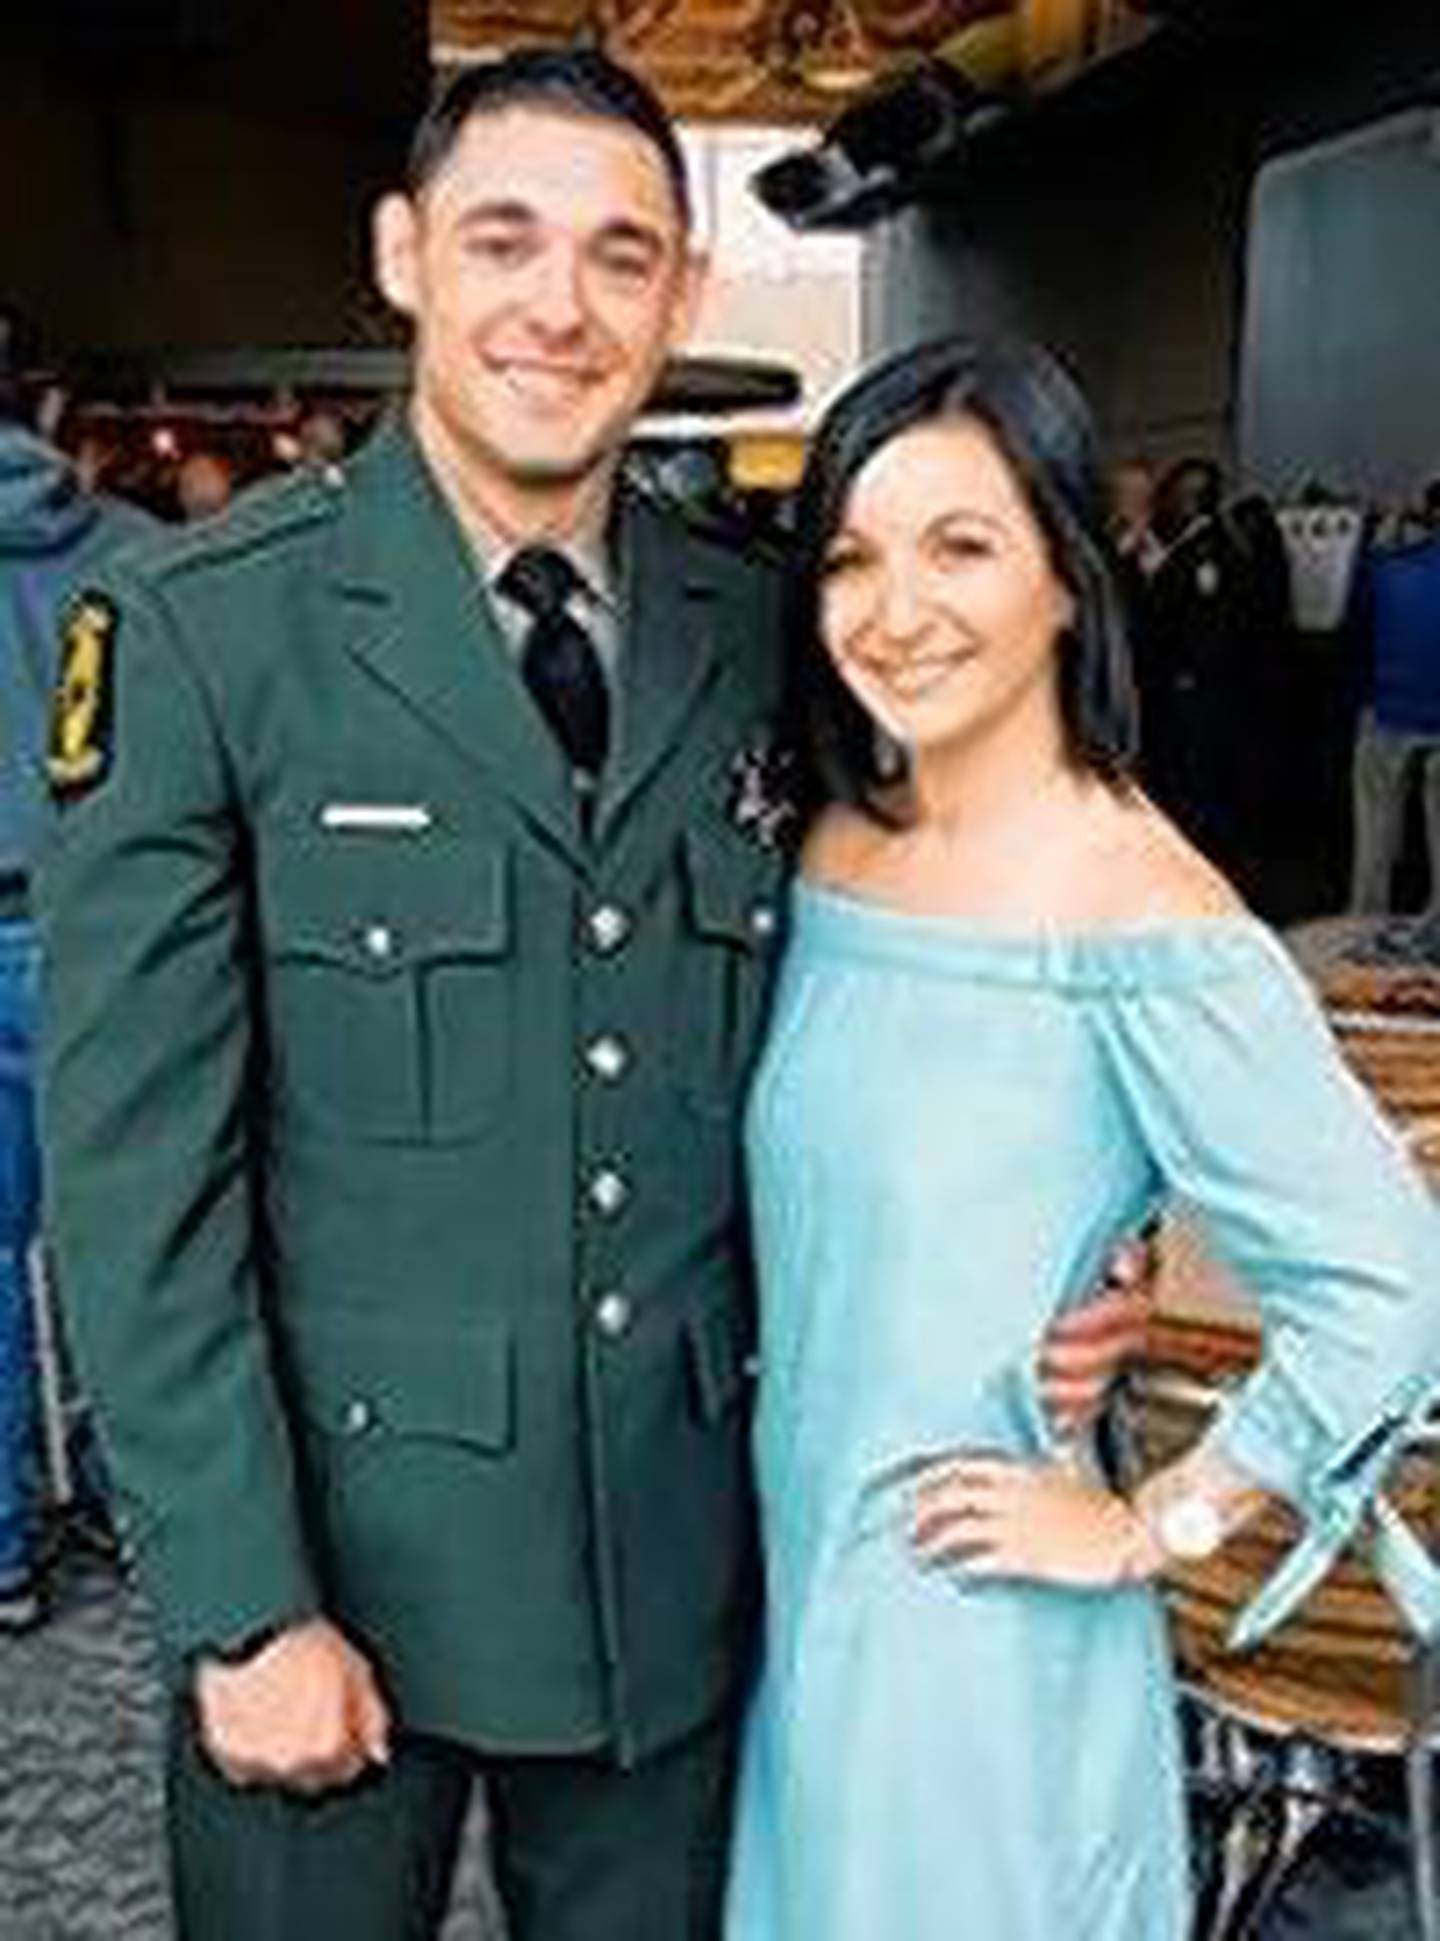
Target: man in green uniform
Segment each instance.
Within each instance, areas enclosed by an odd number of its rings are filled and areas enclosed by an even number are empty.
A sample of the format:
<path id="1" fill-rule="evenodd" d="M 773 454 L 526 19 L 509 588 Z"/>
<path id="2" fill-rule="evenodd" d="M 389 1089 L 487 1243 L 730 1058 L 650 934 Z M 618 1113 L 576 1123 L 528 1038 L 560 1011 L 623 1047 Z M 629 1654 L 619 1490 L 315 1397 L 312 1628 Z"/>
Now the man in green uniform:
<path id="1" fill-rule="evenodd" d="M 376 219 L 380 286 L 416 327 L 412 400 L 343 474 L 301 478 L 104 580 L 75 613 L 50 765 L 63 811 L 45 898 L 50 956 L 46 1118 L 59 1263 L 178 1687 L 170 1800 L 177 1900 L 186 1941 L 391 1941 L 438 1925 L 470 1779 L 489 1782 L 495 1870 L 515 1941 L 714 1941 L 723 1868 L 733 1718 L 755 1591 L 745 1456 L 751 1310 L 737 1159 L 737 1117 L 768 994 L 785 873 L 776 572 L 618 486 L 617 454 L 697 296 L 683 164 L 664 113 L 635 80 L 596 54 L 525 52 L 454 81 L 419 128 L 408 187 Z"/>

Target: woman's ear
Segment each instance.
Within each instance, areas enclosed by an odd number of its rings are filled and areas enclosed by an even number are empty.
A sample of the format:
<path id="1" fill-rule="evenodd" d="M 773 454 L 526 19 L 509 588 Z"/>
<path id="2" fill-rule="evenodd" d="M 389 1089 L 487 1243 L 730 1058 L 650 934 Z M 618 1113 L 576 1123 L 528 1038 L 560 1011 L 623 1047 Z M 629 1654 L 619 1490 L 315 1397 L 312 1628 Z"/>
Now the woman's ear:
<path id="1" fill-rule="evenodd" d="M 1080 597 L 1058 574 L 1055 579 L 1055 626 L 1057 638 L 1075 638 L 1081 607 Z"/>

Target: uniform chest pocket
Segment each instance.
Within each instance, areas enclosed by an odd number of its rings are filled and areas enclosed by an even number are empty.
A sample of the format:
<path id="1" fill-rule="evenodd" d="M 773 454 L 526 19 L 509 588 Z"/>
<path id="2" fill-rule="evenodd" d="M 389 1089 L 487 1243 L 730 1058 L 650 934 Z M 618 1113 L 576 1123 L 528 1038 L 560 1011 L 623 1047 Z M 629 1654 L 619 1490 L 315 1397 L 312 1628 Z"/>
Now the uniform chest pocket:
<path id="1" fill-rule="evenodd" d="M 298 1124 L 333 1137 L 385 1142 L 466 1140 L 483 1135 L 500 1120 L 509 1090 L 513 994 L 513 921 L 509 857 L 504 848 L 357 834 L 278 843 L 261 855 L 261 922 L 266 967 L 271 1079 L 279 1108 Z"/>
<path id="2" fill-rule="evenodd" d="M 702 1112 L 735 1114 L 759 1044 L 778 952 L 784 876 L 783 860 L 730 835 L 690 831 L 683 842 L 681 857 L 682 926 L 680 975 L 673 981 L 670 1041 L 682 1092 Z"/>

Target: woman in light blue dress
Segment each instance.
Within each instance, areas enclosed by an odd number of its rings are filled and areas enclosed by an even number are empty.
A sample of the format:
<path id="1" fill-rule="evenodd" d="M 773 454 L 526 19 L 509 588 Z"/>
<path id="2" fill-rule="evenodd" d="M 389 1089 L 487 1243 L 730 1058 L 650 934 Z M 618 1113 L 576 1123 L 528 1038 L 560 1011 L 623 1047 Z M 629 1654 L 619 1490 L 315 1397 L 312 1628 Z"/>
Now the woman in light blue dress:
<path id="1" fill-rule="evenodd" d="M 1215 1548 L 1274 1491 L 1299 1508 L 1306 1534 L 1240 1620 L 1240 1646 L 1279 1623 L 1361 1528 L 1411 1622 L 1431 1632 L 1440 1611 L 1433 1565 L 1378 1494 L 1395 1451 L 1440 1378 L 1440 1224 L 1424 1186 L 1336 1053 L 1318 1010 L 1280 945 L 1127 779 L 1135 724 L 1084 403 L 1038 351 L 946 342 L 909 353 L 861 380 L 821 427 L 800 503 L 809 610 L 796 633 L 815 792 L 776 1011 L 752 1098 L 748 1148 L 761 1293 L 761 1384 L 755 1443 L 768 1575 L 764 1663 L 747 1728 L 725 1936 L 737 1941 L 1180 1941 L 1187 1928 L 1187 1859 L 1172 1676 L 1156 1580 L 1168 1561 Z M 1047 1430 L 1033 1375 L 1037 1341 L 1123 1237 L 1168 1201 L 1190 1205 L 1263 1305 L 1265 1358 L 1198 1446 L 1126 1501 Z"/>

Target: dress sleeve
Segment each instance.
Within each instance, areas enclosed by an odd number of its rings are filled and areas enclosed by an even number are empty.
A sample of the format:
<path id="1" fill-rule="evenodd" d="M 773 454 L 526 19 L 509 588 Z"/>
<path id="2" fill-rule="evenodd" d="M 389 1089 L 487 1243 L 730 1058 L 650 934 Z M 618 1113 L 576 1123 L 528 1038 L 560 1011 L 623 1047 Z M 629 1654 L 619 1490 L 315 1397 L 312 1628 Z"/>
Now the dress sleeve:
<path id="1" fill-rule="evenodd" d="M 1440 1633 L 1440 1571 L 1379 1491 L 1388 1467 L 1440 1385 L 1440 1213 L 1401 1143 L 1339 1055 L 1319 1006 L 1277 941 L 1257 925 L 1254 932 L 1231 932 L 1201 974 L 1114 992 L 1100 1006 L 1102 1036 L 1117 1079 L 1168 1196 L 1196 1212 L 1216 1253 L 1258 1298 L 1265 1337 L 1262 1363 L 1219 1411 L 1206 1441 L 1262 1486 L 1287 1498 L 1303 1516 L 1306 1533 L 1236 1621 L 1231 1643 L 1249 1647 L 1282 1622 L 1323 1576 L 1373 1505 L 1376 1567 L 1413 1628 L 1426 1638 Z"/>

